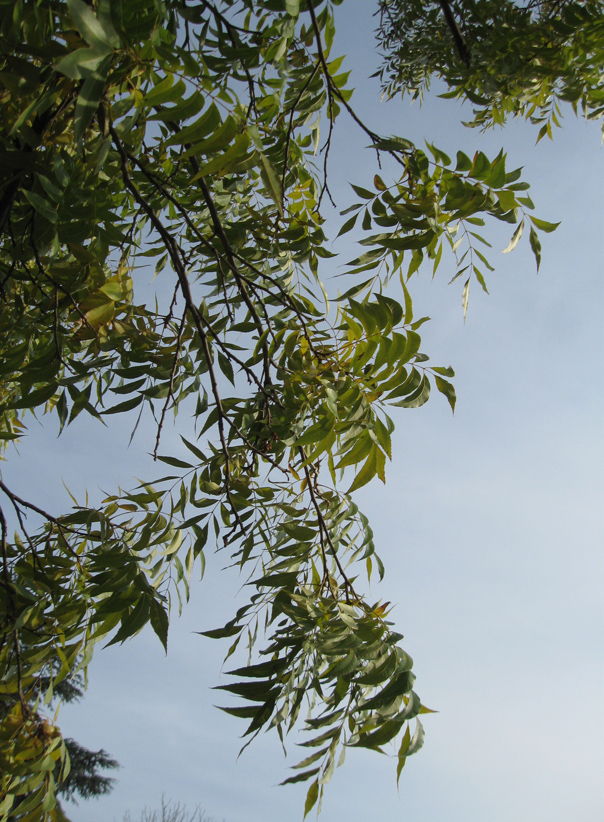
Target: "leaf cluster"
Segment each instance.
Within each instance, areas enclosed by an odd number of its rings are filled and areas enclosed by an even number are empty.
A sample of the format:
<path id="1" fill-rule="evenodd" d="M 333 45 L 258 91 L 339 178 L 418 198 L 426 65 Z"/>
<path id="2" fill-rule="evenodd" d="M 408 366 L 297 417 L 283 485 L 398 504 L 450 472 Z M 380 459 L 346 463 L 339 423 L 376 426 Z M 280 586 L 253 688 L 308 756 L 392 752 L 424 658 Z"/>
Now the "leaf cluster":
<path id="1" fill-rule="evenodd" d="M 187 600 L 194 573 L 203 576 L 207 548 L 225 550 L 251 586 L 249 602 L 224 626 L 205 635 L 232 639 L 227 657 L 245 644 L 256 661 L 234 671 L 237 681 L 223 688 L 247 703 L 224 708 L 247 721 L 249 737 L 270 726 L 282 737 L 299 724 L 303 703 L 308 710 L 306 746 L 312 749 L 289 781 L 311 780 L 306 811 L 316 803 L 348 746 L 377 749 L 398 738 L 398 771 L 424 741 L 411 663 L 387 617 L 387 605 L 367 601 L 358 582 L 359 572 L 384 574 L 369 524 L 350 495 L 376 477 L 385 482 L 394 425 L 391 407 L 420 408 L 434 385 L 455 409 L 454 369 L 431 365 L 424 351 L 408 283 L 425 260 L 435 273 L 448 254 L 454 280 L 462 277 L 464 313 L 472 276 L 486 289 L 487 241 L 477 230 L 492 218 L 514 226 L 510 251 L 529 221 L 531 246 L 540 263 L 539 232 L 556 227 L 531 215 L 533 205 L 519 171 L 506 169 L 506 155 L 450 158 L 431 143 L 423 151 L 401 136 L 378 135 L 353 110 L 343 58 L 331 56 L 335 31 L 333 3 L 322 0 L 220 0 L 213 2 L 122 0 L 0 0 L 0 233 L 0 436 L 7 446 L 26 437 L 28 415 L 50 415 L 61 430 L 85 412 L 105 426 L 122 417 L 137 427 L 144 414 L 154 420 L 157 434 L 149 449 L 171 472 L 110 494 L 96 506 L 74 498 L 71 512 L 55 515 L 16 494 L 5 481 L 14 452 L 8 447 L 1 480 L 0 647 L 1 696 L 11 707 L 0 723 L 0 820 L 6 820 L 17 805 L 26 819 L 60 819 L 54 774 L 68 778 L 68 746 L 41 711 L 59 687 L 86 668 L 98 643 L 123 643 L 149 625 L 167 649 L 170 612 Z M 358 232 L 360 252 L 344 269 L 351 287 L 334 297 L 335 318 L 322 279 L 332 257 L 321 205 L 330 194 L 327 172 L 333 130 L 342 112 L 348 112 L 375 152 L 393 158 L 399 173 L 386 181 L 376 174 L 372 191 L 355 185 L 341 233 Z M 181 437 L 184 452 L 162 453 L 164 423 L 181 408 L 193 418 Z M 155 273 L 155 298 L 141 298 L 141 269 Z"/>
<path id="2" fill-rule="evenodd" d="M 504 124 L 510 116 L 526 118 L 539 127 L 538 140 L 545 136 L 552 137 L 552 126 L 560 126 L 561 103 L 570 103 L 576 114 L 580 110 L 588 119 L 601 119 L 604 112 L 604 87 L 601 80 L 604 63 L 604 6 L 600 0 L 564 0 L 557 2 L 498 0 L 425 2 L 421 0 L 381 0 L 378 37 L 384 61 L 379 73 L 385 91 L 390 95 L 402 92 L 419 98 L 429 86 L 432 75 L 442 78 L 450 89 L 442 96 L 466 100 L 473 106 L 474 118 L 468 125 L 484 128 Z"/>

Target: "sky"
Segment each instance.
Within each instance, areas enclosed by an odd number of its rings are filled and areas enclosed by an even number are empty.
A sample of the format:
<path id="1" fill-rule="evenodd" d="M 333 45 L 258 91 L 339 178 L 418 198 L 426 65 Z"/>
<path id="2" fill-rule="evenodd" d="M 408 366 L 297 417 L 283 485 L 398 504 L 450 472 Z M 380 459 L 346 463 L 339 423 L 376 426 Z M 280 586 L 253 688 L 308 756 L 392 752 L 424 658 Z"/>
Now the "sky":
<path id="1" fill-rule="evenodd" d="M 381 585 L 372 584 L 371 596 L 395 603 L 392 617 L 415 664 L 418 694 L 437 714 L 426 717 L 425 748 L 407 762 L 397 793 L 394 758 L 352 750 L 326 790 L 321 818 L 334 822 L 365 820 L 429 822 L 600 822 L 604 808 L 603 640 L 604 636 L 602 361 L 603 161 L 598 124 L 576 120 L 569 110 L 554 140 L 535 144 L 536 128 L 520 123 L 483 135 L 460 125 L 466 114 L 456 104 L 429 96 L 422 108 L 404 101 L 381 102 L 378 81 L 367 79 L 374 69 L 372 3 L 349 0 L 340 8 L 334 54 L 347 53 L 356 111 L 374 130 L 432 142 L 449 153 L 480 149 L 493 158 L 504 145 L 510 167 L 523 166 L 539 218 L 563 222 L 556 232 L 543 238 L 543 262 L 538 276 L 526 236 L 512 254 L 500 255 L 509 240 L 509 225 L 489 231 L 496 273 L 488 275 L 489 296 L 474 287 L 464 325 L 460 282 L 446 285 L 455 270 L 421 271 L 410 281 L 416 316 L 429 315 L 433 320 L 422 327 L 423 348 L 435 365 L 454 365 L 458 402 L 454 417 L 440 394 L 419 410 L 399 409 L 386 487 L 376 480 L 355 495 L 370 518 L 387 576 Z M 194 633 L 222 625 L 245 595 L 237 574 L 220 570 L 227 558 L 214 555 L 181 618 L 172 621 L 167 657 L 153 633 L 146 631 L 124 645 L 96 652 L 84 701 L 60 708 L 60 728 L 89 748 L 106 748 L 122 765 L 115 790 L 105 798 L 67 807 L 73 822 L 121 822 L 127 809 L 135 819 L 144 806 L 158 807 L 162 794 L 193 807 L 199 804 L 218 822 L 279 822 L 302 819 L 305 786 L 276 787 L 296 760 L 295 737 L 286 742 L 288 761 L 275 734 L 262 735 L 237 760 L 242 724 L 212 707 L 221 700 L 211 688 L 226 681 L 219 673 L 226 647 Z M 62 481 L 80 497 L 85 484 L 93 497 L 148 472 L 150 426 L 138 433 L 127 452 L 128 427 L 106 429 L 80 416 L 58 440 L 55 428 L 30 425 L 31 435 L 2 472 L 12 490 L 57 511 L 68 508 Z M 349 182 L 367 186 L 377 169 L 362 134 L 344 117 L 336 132 L 329 168 L 332 191 L 343 208 L 351 202 Z M 178 429 L 166 430 L 163 452 L 177 451 Z M 324 272 L 330 292 L 335 293 L 338 261 Z M 346 244 L 335 245 L 344 261 L 352 256 Z M 333 236 L 344 219 L 333 215 Z"/>

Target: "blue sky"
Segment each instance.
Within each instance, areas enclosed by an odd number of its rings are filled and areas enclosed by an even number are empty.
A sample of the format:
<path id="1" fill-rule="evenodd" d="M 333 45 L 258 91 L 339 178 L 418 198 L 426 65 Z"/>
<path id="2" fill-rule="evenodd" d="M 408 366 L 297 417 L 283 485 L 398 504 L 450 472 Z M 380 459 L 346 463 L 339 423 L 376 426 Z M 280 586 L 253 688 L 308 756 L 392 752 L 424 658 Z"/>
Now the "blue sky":
<path id="1" fill-rule="evenodd" d="M 467 321 L 463 323 L 460 284 L 446 285 L 454 271 L 422 272 L 410 282 L 417 316 L 433 317 L 423 328 L 424 349 L 435 364 L 455 366 L 458 404 L 454 418 L 444 398 L 436 396 L 423 408 L 397 414 L 393 458 L 384 488 L 378 480 L 357 494 L 358 502 L 371 519 L 387 579 L 371 593 L 397 605 L 392 615 L 415 662 L 418 694 L 439 713 L 426 718 L 426 747 L 406 764 L 397 794 L 394 759 L 352 750 L 327 789 L 322 818 L 334 822 L 371 819 L 423 822 L 600 822 L 603 810 L 604 725 L 601 698 L 604 681 L 602 404 L 603 159 L 598 125 L 576 120 L 569 111 L 554 140 L 535 144 L 536 130 L 522 123 L 483 136 L 460 125 L 464 113 L 451 102 L 429 98 L 422 109 L 405 101 L 380 102 L 378 83 L 366 80 L 373 68 L 371 2 L 349 0 L 342 7 L 334 54 L 345 52 L 356 90 L 352 103 L 373 129 L 422 141 L 425 137 L 447 152 L 481 150 L 493 157 L 504 145 L 509 167 L 522 166 L 540 217 L 563 224 L 543 241 L 543 264 L 538 276 L 526 237 L 513 254 L 500 255 L 509 238 L 509 226 L 489 232 L 496 272 L 488 277 L 490 297 L 473 287 Z M 193 586 L 192 600 L 181 619 L 172 624 L 167 658 L 154 636 L 146 631 L 125 645 L 96 653 L 84 702 L 60 709 L 62 730 L 90 748 L 104 747 L 123 764 L 116 789 L 108 797 L 69 809 L 74 822 L 120 822 L 128 808 L 134 816 L 146 805 L 158 806 L 162 792 L 229 822 L 277 822 L 302 818 L 304 787 L 274 787 L 289 774 L 277 736 L 263 735 L 238 759 L 240 722 L 213 709 L 225 647 L 193 633 L 219 625 L 232 614 L 242 581 L 233 573 L 220 571 L 227 557 L 210 556 L 205 581 Z M 62 437 L 31 424 L 31 435 L 3 472 L 9 487 L 58 511 L 68 506 L 60 479 L 76 492 L 86 483 L 92 496 L 154 473 L 146 457 L 153 426 L 143 429 L 126 453 L 129 428 L 107 430 L 80 417 Z M 347 182 L 368 185 L 376 170 L 364 136 L 342 117 L 330 161 L 331 186 L 343 208 L 350 203 Z M 163 451 L 177 450 L 177 429 L 166 432 Z"/>

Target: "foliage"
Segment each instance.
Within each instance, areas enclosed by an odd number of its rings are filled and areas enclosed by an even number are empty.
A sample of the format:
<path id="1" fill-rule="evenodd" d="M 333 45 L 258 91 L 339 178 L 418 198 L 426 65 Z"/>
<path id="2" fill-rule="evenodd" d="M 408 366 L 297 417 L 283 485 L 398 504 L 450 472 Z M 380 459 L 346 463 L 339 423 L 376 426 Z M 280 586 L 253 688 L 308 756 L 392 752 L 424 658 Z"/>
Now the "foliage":
<path id="1" fill-rule="evenodd" d="M 510 0 L 461 0 L 457 2 L 424 0 L 380 0 L 381 24 L 379 39 L 386 58 L 380 73 L 383 84 L 390 95 L 402 90 L 418 97 L 427 88 L 433 75 L 442 78 L 450 89 L 442 96 L 469 100 L 474 108 L 474 120 L 468 124 L 484 127 L 504 124 L 509 116 L 521 116 L 540 126 L 538 137 L 552 136 L 552 125 L 560 126 L 561 102 L 569 102 L 576 112 L 580 109 L 588 118 L 599 119 L 604 112 L 604 21 L 602 0 L 531 0 L 521 3 Z"/>
<path id="2" fill-rule="evenodd" d="M 101 774 L 99 771 L 117 768 L 119 763 L 103 750 L 92 751 L 84 747 L 74 739 L 66 738 L 65 743 L 70 762 L 70 770 L 68 775 L 58 786 L 57 791 L 58 795 L 74 800 L 76 795 L 84 799 L 96 797 L 106 794 L 112 790 L 114 779 Z"/>
<path id="3" fill-rule="evenodd" d="M 115 779 L 102 774 L 101 771 L 119 769 L 119 763 L 104 750 L 92 751 L 71 738 L 65 738 L 65 744 L 70 763 L 69 773 L 57 786 L 57 795 L 76 802 L 76 797 L 87 799 L 104 795 L 110 792 L 114 785 Z M 51 705 L 58 700 L 62 703 L 70 703 L 81 700 L 84 693 L 84 679 L 81 672 L 67 679 L 62 680 L 53 688 Z M 39 682 L 39 688 L 47 694 L 50 684 L 49 677 L 41 676 Z M 60 666 L 55 664 L 57 670 Z"/>
<path id="4" fill-rule="evenodd" d="M 205 545 L 217 544 L 245 575 L 254 593 L 228 624 L 205 635 L 231 638 L 230 657 L 241 641 L 260 645 L 258 661 L 230 672 L 237 679 L 222 688 L 247 704 L 223 709 L 248 721 L 247 737 L 273 726 L 281 737 L 296 725 L 306 696 L 311 700 L 304 745 L 311 749 L 287 782 L 310 780 L 305 812 L 314 807 L 348 746 L 376 749 L 398 739 L 398 773 L 424 739 L 411 662 L 383 604 L 365 599 L 358 575 L 383 574 L 370 526 L 351 495 L 376 476 L 383 482 L 391 455 L 392 407 L 417 408 L 427 401 L 434 385 L 455 408 L 452 368 L 432 365 L 421 349 L 420 328 L 427 318 L 415 318 L 407 282 L 424 261 L 436 272 L 450 252 L 466 311 L 472 277 L 486 290 L 487 241 L 478 233 L 488 218 L 511 224 L 510 252 L 528 223 L 531 245 L 539 265 L 541 232 L 556 227 L 536 217 L 519 169 L 507 169 L 505 154 L 449 157 L 431 144 L 423 151 L 404 138 L 376 134 L 354 112 L 341 57 L 332 56 L 335 1 L 315 0 L 94 0 L 0 0 L 0 92 L 3 106 L 0 211 L 0 435 L 7 444 L 24 439 L 28 412 L 52 414 L 62 429 L 84 412 L 108 425 L 115 416 L 152 414 L 158 426 L 154 454 L 171 472 L 107 497 L 98 507 L 77 503 L 66 515 L 55 515 L 14 493 L 2 476 L 0 634 L 1 697 L 12 705 L 0 724 L 0 819 L 5 820 L 17 801 L 23 820 L 63 819 L 55 799 L 55 772 L 66 778 L 70 761 L 59 729 L 42 714 L 56 687 L 86 668 L 97 642 L 121 643 L 149 624 L 166 647 L 171 600 L 186 601 L 193 572 L 203 574 Z M 320 276 L 330 264 L 321 206 L 330 196 L 327 171 L 333 128 L 344 111 L 365 134 L 376 157 L 391 156 L 401 176 L 386 180 L 376 173 L 371 191 L 355 185 L 340 234 L 356 231 L 362 249 L 346 267 L 347 289 L 331 311 Z M 471 95 L 477 74 L 456 83 L 428 14 L 424 44 L 427 72 L 440 71 L 455 93 Z M 168 413 L 190 408 L 195 424 L 181 436 L 189 458 L 161 454 L 161 436 Z M 142 302 L 135 283 L 140 266 L 154 266 L 158 284 L 156 298 Z M 43 672 L 58 661 L 58 672 L 35 707 Z M 576 82 L 588 82 L 591 50 Z M 390 48 L 404 32 L 383 34 Z M 25 513 L 40 524 L 26 529 Z M 16 532 L 9 536 L 9 509 Z"/>
<path id="5" fill-rule="evenodd" d="M 86 799 L 103 795 L 111 791 L 115 780 L 102 774 L 101 771 L 119 768 L 119 763 L 103 750 L 93 751 L 85 747 L 75 740 L 66 737 L 64 741 L 70 764 L 69 772 L 57 785 L 57 796 L 76 802 L 76 797 Z M 56 683 L 55 687 L 50 691 L 51 682 L 54 678 L 49 672 L 41 674 L 38 680 L 38 693 L 52 694 L 50 701 L 51 705 L 58 700 L 62 703 L 71 703 L 82 698 L 84 691 L 83 675 L 79 674 Z M 4 719 L 17 700 L 10 701 L 6 699 L 0 702 L 0 719 Z M 10 819 L 19 818 L 18 801 L 11 811 Z M 60 763 L 56 763 L 54 776 L 57 780 L 60 770 Z M 61 666 L 54 662 L 55 675 Z"/>

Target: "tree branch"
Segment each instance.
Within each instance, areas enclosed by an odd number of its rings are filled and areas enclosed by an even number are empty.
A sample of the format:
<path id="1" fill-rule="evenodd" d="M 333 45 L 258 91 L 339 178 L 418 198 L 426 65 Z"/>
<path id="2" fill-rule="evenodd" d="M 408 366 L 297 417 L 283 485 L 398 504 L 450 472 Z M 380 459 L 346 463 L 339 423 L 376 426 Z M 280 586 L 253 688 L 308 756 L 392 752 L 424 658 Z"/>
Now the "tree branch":
<path id="1" fill-rule="evenodd" d="M 451 32 L 460 58 L 469 69 L 470 66 L 470 53 L 450 6 L 448 0 L 439 0 L 440 6 L 447 24 Z"/>

